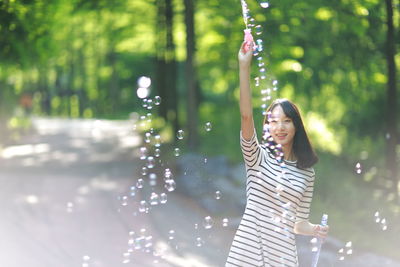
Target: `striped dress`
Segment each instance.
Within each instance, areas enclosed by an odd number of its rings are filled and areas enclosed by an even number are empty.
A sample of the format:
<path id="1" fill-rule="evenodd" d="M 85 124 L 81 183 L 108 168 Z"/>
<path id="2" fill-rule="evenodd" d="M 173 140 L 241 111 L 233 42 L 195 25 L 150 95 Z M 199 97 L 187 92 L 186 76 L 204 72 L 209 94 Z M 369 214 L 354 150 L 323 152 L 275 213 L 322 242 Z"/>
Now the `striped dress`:
<path id="1" fill-rule="evenodd" d="M 237 266 L 248 267 L 260 266 L 269 267 L 299 267 L 298 261 L 294 230 L 294 222 L 308 220 L 313 191 L 315 174 L 312 168 L 302 169 L 296 168 L 296 162 L 284 161 L 281 165 L 264 145 L 259 144 L 255 132 L 250 141 L 245 141 L 241 135 L 241 147 L 246 167 L 247 178 L 246 183 L 246 193 L 247 201 L 245 211 L 233 240 L 225 267 Z"/>

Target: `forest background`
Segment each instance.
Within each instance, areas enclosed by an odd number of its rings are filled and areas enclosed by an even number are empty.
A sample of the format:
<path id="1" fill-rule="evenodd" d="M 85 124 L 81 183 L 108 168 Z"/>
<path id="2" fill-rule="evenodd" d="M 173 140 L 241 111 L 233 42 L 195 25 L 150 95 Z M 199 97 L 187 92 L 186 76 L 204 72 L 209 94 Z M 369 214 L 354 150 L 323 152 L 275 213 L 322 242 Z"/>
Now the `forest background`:
<path id="1" fill-rule="evenodd" d="M 39 116 L 83 118 L 127 119 L 142 108 L 142 100 L 137 97 L 137 79 L 144 75 L 152 78 L 152 96 L 161 96 L 162 103 L 152 125 L 172 148 L 176 131 L 182 128 L 187 134 L 187 151 L 215 155 L 225 155 L 234 164 L 242 161 L 238 140 L 240 126 L 237 51 L 243 39 L 243 22 L 239 0 L 126 0 L 21 1 L 2 0 L 0 4 L 0 143 L 6 145 L 17 141 L 29 128 L 30 123 L 28 113 Z M 256 1 L 248 1 L 253 18 L 262 26 L 268 80 L 279 80 L 278 89 L 272 97 L 287 97 L 299 105 L 307 128 L 320 157 L 320 163 L 316 166 L 317 178 L 311 219 L 317 222 L 324 211 L 330 214 L 331 234 L 343 241 L 353 241 L 357 248 L 371 251 L 398 259 L 400 225 L 399 178 L 400 141 L 398 108 L 400 100 L 396 91 L 399 86 L 400 47 L 400 5 L 398 0 L 311 0 L 305 1 L 271 0 L 269 9 L 262 9 Z M 256 127 L 261 134 L 263 96 L 257 86 L 253 88 Z M 382 222 L 376 223 L 375 211 L 386 219 L 388 230 L 382 230 Z M 212 122 L 212 135 L 204 133 L 205 122 Z M 254 79 L 258 70 L 254 67 Z"/>

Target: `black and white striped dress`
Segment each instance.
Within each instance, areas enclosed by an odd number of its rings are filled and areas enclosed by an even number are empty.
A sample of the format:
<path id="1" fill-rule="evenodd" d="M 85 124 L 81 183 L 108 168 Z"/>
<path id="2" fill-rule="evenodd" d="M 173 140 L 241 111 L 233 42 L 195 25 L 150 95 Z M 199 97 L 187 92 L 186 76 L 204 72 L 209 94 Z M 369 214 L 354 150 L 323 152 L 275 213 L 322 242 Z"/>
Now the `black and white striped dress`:
<path id="1" fill-rule="evenodd" d="M 257 266 L 272 267 L 298 267 L 297 251 L 295 242 L 294 225 L 295 221 L 308 220 L 313 191 L 315 174 L 312 168 L 302 169 L 296 168 L 296 162 L 285 161 L 280 164 L 264 145 L 259 144 L 255 132 L 250 141 L 245 141 L 241 135 L 241 147 L 246 167 L 247 179 L 246 183 L 247 201 L 245 211 L 233 241 L 225 267 L 238 266 L 252 267 Z"/>

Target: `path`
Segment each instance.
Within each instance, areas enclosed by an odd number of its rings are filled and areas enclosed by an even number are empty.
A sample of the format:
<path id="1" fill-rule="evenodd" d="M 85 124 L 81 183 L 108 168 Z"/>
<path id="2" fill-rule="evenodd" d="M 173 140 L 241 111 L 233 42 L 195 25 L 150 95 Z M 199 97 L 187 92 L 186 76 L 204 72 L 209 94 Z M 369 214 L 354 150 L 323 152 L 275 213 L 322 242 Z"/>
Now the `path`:
<path id="1" fill-rule="evenodd" d="M 0 209 L 2 213 L 0 224 L 0 266 L 15 267 L 27 266 L 32 267 L 49 267 L 96 266 L 102 267 L 135 266 L 145 267 L 150 266 L 222 266 L 226 257 L 233 233 L 231 229 L 220 227 L 220 218 L 215 218 L 215 227 L 205 231 L 201 224 L 206 212 L 198 206 L 196 202 L 176 192 L 169 193 L 167 204 L 154 206 L 148 214 L 137 212 L 136 205 L 142 194 L 148 193 L 146 188 L 125 206 L 121 205 L 121 197 L 129 194 L 129 189 L 136 181 L 135 175 L 140 164 L 134 154 L 142 139 L 132 129 L 130 121 L 115 122 L 91 120 L 44 119 L 38 118 L 34 120 L 38 133 L 26 137 L 20 144 L 7 147 L 2 151 L 0 162 Z M 129 244 L 129 239 L 135 241 L 144 227 L 147 237 L 151 235 L 152 246 L 149 253 L 133 249 L 135 244 Z M 203 242 L 201 247 L 196 246 L 196 237 L 201 237 Z M 169 230 L 175 230 L 174 239 L 169 241 Z M 154 257 L 152 250 L 162 254 Z M 135 231 L 134 235 L 129 235 L 129 231 Z M 198 223 L 198 230 L 193 226 Z M 129 259 L 127 263 L 122 262 Z"/>

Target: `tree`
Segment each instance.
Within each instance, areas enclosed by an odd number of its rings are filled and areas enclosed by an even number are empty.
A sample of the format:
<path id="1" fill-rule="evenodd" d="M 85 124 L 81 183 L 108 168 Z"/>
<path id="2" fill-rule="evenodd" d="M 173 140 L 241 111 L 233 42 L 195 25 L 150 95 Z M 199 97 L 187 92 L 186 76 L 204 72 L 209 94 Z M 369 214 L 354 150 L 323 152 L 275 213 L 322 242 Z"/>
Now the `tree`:
<path id="1" fill-rule="evenodd" d="M 196 149 L 199 143 L 199 139 L 197 130 L 198 120 L 199 95 L 198 90 L 199 90 L 197 82 L 195 53 L 196 49 L 195 35 L 194 12 L 194 0 L 184 0 L 185 10 L 186 40 L 186 55 L 185 76 L 185 80 L 187 92 L 187 116 L 188 138 L 188 145 L 190 149 Z"/>
<path id="2" fill-rule="evenodd" d="M 387 95 L 387 137 L 386 146 L 387 152 L 386 157 L 387 169 L 389 178 L 393 181 L 393 188 L 397 201 L 398 199 L 398 186 L 399 180 L 398 176 L 397 161 L 396 147 L 399 142 L 399 138 L 397 130 L 397 100 L 396 83 L 395 46 L 395 40 L 393 18 L 393 4 L 392 0 L 386 0 L 387 22 L 386 56 L 388 72 Z"/>
<path id="3" fill-rule="evenodd" d="M 177 83 L 177 77 L 175 53 L 175 48 L 173 30 L 173 22 L 174 14 L 172 0 L 159 0 L 156 2 L 157 6 L 156 37 L 156 85 L 157 91 L 163 102 L 159 110 L 159 115 L 172 123 L 175 133 L 179 128 L 178 108 Z"/>

